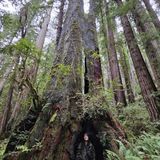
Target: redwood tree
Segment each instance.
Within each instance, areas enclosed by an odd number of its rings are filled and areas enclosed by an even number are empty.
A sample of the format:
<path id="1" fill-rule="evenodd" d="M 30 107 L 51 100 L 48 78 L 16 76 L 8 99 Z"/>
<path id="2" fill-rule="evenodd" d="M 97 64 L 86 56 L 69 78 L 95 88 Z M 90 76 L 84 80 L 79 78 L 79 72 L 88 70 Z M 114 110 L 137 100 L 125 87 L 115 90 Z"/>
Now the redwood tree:
<path id="1" fill-rule="evenodd" d="M 129 21 L 127 15 L 120 15 L 121 21 L 124 31 L 124 33 L 128 47 L 130 51 L 131 57 L 134 65 L 141 89 L 142 94 L 145 102 L 147 106 L 147 109 L 149 113 L 150 117 L 152 121 L 159 119 L 160 115 L 160 104 L 159 97 L 155 95 L 155 92 L 157 92 L 157 90 L 150 74 L 142 56 L 136 40 Z M 121 0 L 115 0 L 115 1 L 118 5 L 120 8 L 123 4 L 123 2 Z"/>
<path id="2" fill-rule="evenodd" d="M 113 27 L 113 22 L 110 17 L 109 13 L 109 9 L 106 2 L 105 4 L 104 2 L 106 10 L 107 24 L 107 29 L 108 45 L 108 57 L 110 66 L 112 82 L 113 84 L 113 90 L 115 98 L 116 104 L 120 104 L 125 106 L 127 104 L 126 101 L 125 95 L 123 87 L 122 80 L 120 72 L 118 60 L 117 56 L 117 52 L 115 46 L 115 41 Z"/>
<path id="3" fill-rule="evenodd" d="M 95 93 L 95 91 L 100 89 L 101 87 L 102 89 L 102 76 L 101 63 L 99 51 L 98 44 L 97 36 L 96 23 L 96 3 L 94 0 L 90 0 L 90 5 L 89 12 L 88 16 L 84 18 L 84 19 L 83 25 L 84 31 L 82 31 L 82 35 L 84 47 L 85 57 L 85 89 L 84 87 L 85 93 L 93 93 L 93 89 Z"/>
<path id="4" fill-rule="evenodd" d="M 145 49 L 151 65 L 151 67 L 153 71 L 156 83 L 159 89 L 160 85 L 160 43 L 159 38 L 156 31 L 154 26 L 152 22 L 148 21 L 149 17 L 145 9 L 140 2 L 141 1 L 136 1 L 135 6 L 132 11 L 134 18 L 134 20 L 136 24 L 138 31 L 140 34 Z"/>
<path id="5" fill-rule="evenodd" d="M 117 48 L 118 46 L 118 51 L 120 55 L 120 63 L 122 67 L 122 71 L 124 75 L 124 78 L 126 86 L 128 101 L 130 103 L 136 102 L 135 101 L 135 99 L 132 87 L 131 83 L 132 84 L 130 76 L 130 67 L 128 63 L 127 54 L 124 48 L 124 45 L 122 41 L 120 40 L 118 41 L 118 45 Z"/>
<path id="6" fill-rule="evenodd" d="M 82 133 L 83 124 L 85 126 L 89 125 L 94 138 L 93 144 L 95 145 L 97 159 L 103 160 L 103 153 L 99 151 L 100 142 L 93 128 L 95 128 L 98 132 L 108 134 L 110 146 L 109 149 L 117 149 L 117 146 L 114 140 L 116 138 L 123 141 L 126 137 L 124 130 L 121 126 L 113 117 L 109 112 L 101 110 L 96 112 L 97 108 L 92 113 L 90 109 L 89 114 L 93 113 L 92 118 L 87 119 L 85 114 L 83 117 L 83 109 L 84 105 L 81 98 L 82 88 L 82 79 L 81 74 L 79 71 L 79 66 L 82 66 L 83 36 L 82 26 L 84 25 L 84 19 L 83 2 L 80 0 L 70 0 L 63 27 L 57 50 L 56 58 L 53 65 L 51 80 L 46 89 L 46 93 L 44 97 L 45 100 L 42 107 L 37 99 L 34 100 L 37 102 L 35 106 L 31 108 L 25 119 L 16 127 L 12 136 L 11 137 L 6 149 L 6 153 L 14 151 L 17 151 L 6 155 L 5 159 L 11 160 L 14 159 L 37 159 L 41 160 L 45 159 L 64 160 L 69 160 L 73 155 L 76 148 L 75 141 L 77 134 Z M 22 152 L 18 152 L 16 148 L 17 145 L 24 145 L 27 140 L 26 144 L 30 149 L 30 151 L 26 153 Z M 42 145 L 42 147 L 34 147 L 39 141 Z M 97 76 L 93 81 L 97 82 Z"/>

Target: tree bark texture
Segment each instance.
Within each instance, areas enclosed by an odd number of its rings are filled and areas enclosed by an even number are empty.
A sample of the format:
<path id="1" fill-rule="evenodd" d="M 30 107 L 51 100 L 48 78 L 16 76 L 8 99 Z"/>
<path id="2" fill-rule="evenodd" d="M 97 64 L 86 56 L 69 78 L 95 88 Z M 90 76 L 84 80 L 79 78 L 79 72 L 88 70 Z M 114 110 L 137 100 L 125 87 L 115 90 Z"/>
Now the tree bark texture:
<path id="1" fill-rule="evenodd" d="M 137 1 L 136 5 L 135 10 L 133 10 L 134 21 L 135 21 L 138 31 L 141 34 L 143 43 L 148 57 L 151 65 L 152 71 L 153 71 L 157 86 L 160 87 L 160 42 L 157 36 L 157 33 L 154 27 L 152 22 L 148 21 L 147 16 L 149 19 L 149 17 L 146 12 L 145 8 L 143 7 L 139 1 Z"/>
<path id="2" fill-rule="evenodd" d="M 108 56 L 109 62 L 111 73 L 112 83 L 115 100 L 117 105 L 122 105 L 126 106 L 127 105 L 125 95 L 121 77 L 119 65 L 117 55 L 115 46 L 115 42 L 113 30 L 113 23 L 111 19 L 109 18 L 107 18 L 107 29 L 108 45 Z M 105 2 L 106 10 L 106 16 L 110 17 L 109 16 L 109 13 L 107 4 Z"/>
<path id="3" fill-rule="evenodd" d="M 58 46 L 59 40 L 61 35 L 63 23 L 64 15 L 64 11 L 65 1 L 67 0 L 61 0 L 61 3 L 59 8 L 58 21 L 57 31 L 56 42 L 57 47 Z"/>
<path id="4" fill-rule="evenodd" d="M 102 76 L 101 63 L 99 51 L 98 44 L 96 26 L 96 5 L 95 1 L 91 0 L 90 0 L 90 4 L 89 13 L 87 18 L 85 18 L 85 22 L 83 22 L 84 26 L 83 37 L 83 41 L 85 56 L 85 80 L 89 80 L 88 81 L 88 82 L 86 81 L 86 86 L 89 82 L 88 91 L 90 93 L 92 93 L 93 89 L 96 93 L 96 89 L 98 91 L 101 87 L 102 89 Z"/>
<path id="5" fill-rule="evenodd" d="M 80 0 L 70 0 L 61 36 L 57 49 L 57 53 L 56 58 L 53 65 L 52 72 L 52 76 L 51 80 L 46 89 L 45 98 L 45 103 L 42 108 L 39 103 L 36 106 L 36 108 L 31 108 L 25 119 L 16 127 L 14 133 L 11 137 L 6 149 L 6 153 L 11 153 L 5 155 L 5 160 L 19 159 L 27 160 L 31 160 L 35 159 L 40 160 L 48 159 L 61 160 L 70 160 L 72 156 L 74 156 L 75 143 L 76 135 L 85 131 L 87 131 L 85 127 L 86 125 L 90 129 L 95 136 L 97 136 L 95 131 L 91 128 L 92 124 L 96 123 L 94 128 L 99 127 L 95 130 L 101 132 L 105 131 L 110 137 L 106 138 L 110 141 L 109 144 L 110 144 L 109 148 L 117 149 L 117 145 L 114 139 L 118 139 L 124 141 L 126 137 L 123 127 L 117 122 L 109 112 L 103 112 L 94 117 L 93 116 L 93 120 L 89 119 L 86 122 L 83 115 L 83 102 L 81 98 L 82 88 L 82 80 L 81 73 L 79 73 L 79 67 L 82 66 L 82 50 L 83 46 L 82 39 L 83 35 L 81 25 L 83 28 L 82 22 L 84 22 L 83 17 L 84 19 L 83 2 Z M 25 144 L 30 150 L 27 154 L 17 150 L 16 146 Z M 100 151 L 96 148 L 97 152 L 97 159 L 100 154 L 100 158 L 96 160 L 103 160 L 102 150 Z M 98 125 L 101 119 L 102 121 L 102 126 Z M 100 142 L 96 142 L 100 147 Z M 16 155 L 12 152 L 12 151 L 16 151 Z M 82 126 L 81 121 L 85 123 Z M 91 122 L 89 126 L 88 124 L 89 120 Z M 96 138 L 95 140 L 97 141 L 100 139 Z M 98 147 L 96 144 L 95 147 Z M 23 138 L 19 138 L 23 136 Z M 40 146 L 38 145 L 40 142 Z"/>
<path id="6" fill-rule="evenodd" d="M 36 40 L 36 46 L 40 53 L 38 59 L 35 59 L 33 64 L 28 68 L 25 69 L 25 73 L 23 77 L 23 79 L 27 78 L 33 86 L 36 80 L 37 72 L 38 72 L 39 64 L 41 57 L 43 46 L 45 39 L 45 38 L 47 31 L 48 25 L 50 21 L 50 18 L 52 10 L 52 6 L 48 8 L 46 16 L 42 25 L 42 27 Z M 30 93 L 31 88 L 30 88 L 27 86 L 26 86 L 20 91 L 19 91 L 16 103 L 14 107 L 13 106 L 13 110 L 7 125 L 8 125 L 8 130 L 12 130 L 11 129 L 17 116 L 20 111 L 21 105 L 22 105 L 21 102 L 30 98 L 31 94 Z"/>
<path id="7" fill-rule="evenodd" d="M 128 47 L 129 48 L 132 59 L 134 65 L 141 89 L 142 94 L 145 102 L 147 106 L 147 109 L 149 113 L 150 117 L 152 121 L 159 119 L 160 115 L 159 97 L 158 97 L 155 95 L 153 95 L 157 90 L 151 76 L 145 63 L 141 54 L 140 50 L 138 46 L 133 32 L 130 24 L 126 15 L 121 15 L 121 22 L 124 29 L 124 33 Z M 123 5 L 122 1 L 120 0 L 115 0 L 119 6 Z"/>
<path id="8" fill-rule="evenodd" d="M 127 59 L 125 51 L 123 50 L 123 46 L 121 47 L 120 45 L 119 49 L 120 57 L 120 61 L 122 68 L 122 70 L 123 72 L 126 85 L 127 92 L 128 102 L 131 103 L 135 102 L 135 98 L 133 92 L 131 83 L 129 68 L 127 61 Z"/>

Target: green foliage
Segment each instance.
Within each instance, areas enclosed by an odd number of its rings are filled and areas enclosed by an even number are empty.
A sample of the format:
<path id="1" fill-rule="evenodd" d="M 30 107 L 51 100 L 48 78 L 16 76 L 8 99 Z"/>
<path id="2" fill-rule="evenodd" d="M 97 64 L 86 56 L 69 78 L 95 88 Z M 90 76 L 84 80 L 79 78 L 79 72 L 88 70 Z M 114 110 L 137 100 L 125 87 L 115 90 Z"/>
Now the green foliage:
<path id="1" fill-rule="evenodd" d="M 61 87 L 63 83 L 63 79 L 67 76 L 69 76 L 71 72 L 71 65 L 59 64 L 58 64 L 54 67 L 53 68 L 51 72 L 51 75 L 55 76 L 57 80 L 57 84 L 60 88 Z"/>
<path id="2" fill-rule="evenodd" d="M 131 12 L 132 8 L 133 10 L 136 4 L 136 0 L 128 0 L 130 1 L 125 1 L 127 2 L 123 3 L 123 5 L 119 6 L 118 9 L 115 10 L 115 13 L 117 13 L 117 15 L 126 15 L 130 10 Z"/>
<path id="3" fill-rule="evenodd" d="M 0 141 L 0 160 L 3 158 L 3 154 L 5 150 L 6 146 L 8 142 L 8 140 L 6 139 L 2 141 Z"/>
<path id="4" fill-rule="evenodd" d="M 105 90 L 101 88 L 95 88 L 98 90 L 96 95 L 94 94 L 84 94 L 86 95 L 81 94 L 79 95 L 83 97 L 82 98 L 80 101 L 77 101 L 77 104 L 78 102 L 81 109 L 81 100 L 83 101 L 83 105 L 82 109 L 84 110 L 79 110 L 83 112 L 81 113 L 79 113 L 79 119 L 81 119 L 86 113 L 92 118 L 98 116 L 105 114 L 106 110 L 108 112 L 114 113 L 111 115 L 117 116 L 118 112 L 113 100 L 114 96 L 112 89 L 105 89 Z"/>
<path id="5" fill-rule="evenodd" d="M 40 59 L 39 64 L 39 68 L 36 81 L 35 87 L 38 91 L 39 95 L 42 95 L 45 89 L 48 82 L 50 81 L 51 77 L 51 70 L 54 57 L 52 56 L 54 56 L 53 51 L 54 53 L 54 47 L 56 47 L 52 44 L 49 44 L 49 47 L 48 45 L 46 50 L 48 51 L 44 51 L 43 54 L 42 53 Z"/>
<path id="6" fill-rule="evenodd" d="M 21 39 L 17 42 L 16 43 L 5 47 L 1 49 L 2 52 L 6 54 L 12 55 L 16 56 L 15 55 L 19 56 L 17 55 L 26 56 L 27 58 L 31 57 L 29 58 L 38 58 L 40 53 L 40 52 L 36 47 L 33 42 L 32 42 L 26 38 L 23 38 Z"/>
<path id="7" fill-rule="evenodd" d="M 99 59 L 100 57 L 99 53 L 96 51 L 95 50 L 92 54 L 92 57 L 95 59 Z"/>
<path id="8" fill-rule="evenodd" d="M 0 34 L 0 39 L 3 38 L 7 38 L 9 35 L 12 36 L 15 34 L 16 34 L 17 31 L 19 27 L 19 18 L 18 16 L 13 14 L 5 13 L 1 18 L 1 22 L 3 26 L 2 28 L 2 32 Z"/>
<path id="9" fill-rule="evenodd" d="M 138 100 L 135 101 L 137 102 L 128 105 L 128 106 L 124 108 L 120 108 L 119 112 L 118 117 L 121 122 L 125 127 L 127 130 L 129 138 L 130 138 L 134 135 L 136 136 L 141 134 L 144 131 L 148 132 L 152 128 L 150 128 L 152 124 L 151 123 L 149 119 L 149 116 L 144 103 L 142 99 Z M 155 128 L 154 131 L 156 130 Z"/>
<path id="10" fill-rule="evenodd" d="M 19 150 L 23 152 L 27 152 L 31 150 L 27 147 L 28 146 L 23 145 L 15 147 L 18 149 L 16 150 Z"/>
<path id="11" fill-rule="evenodd" d="M 142 135 L 137 138 L 136 136 L 135 138 L 135 142 L 131 144 L 132 143 L 127 144 L 130 146 L 126 147 L 119 141 L 117 141 L 119 144 L 119 154 L 114 153 L 114 152 L 106 150 L 107 154 L 109 160 L 123 160 L 121 159 L 130 160 L 140 160 L 144 159 L 153 160 L 159 160 L 160 154 L 160 149 L 159 151 L 160 145 L 160 135 L 158 134 L 154 135 L 149 133 L 145 133 L 145 131 Z"/>
<path id="12" fill-rule="evenodd" d="M 35 55 L 37 58 L 38 54 L 38 50 L 33 43 L 34 42 L 32 42 L 25 38 L 20 39 L 18 42 L 17 42 L 15 46 L 16 52 L 17 53 L 22 54 L 27 56 L 31 56 Z"/>
<path id="13" fill-rule="evenodd" d="M 54 120 L 55 120 L 57 116 L 57 112 L 55 112 L 52 116 L 50 120 L 50 123 L 54 122 Z"/>
<path id="14" fill-rule="evenodd" d="M 53 68 L 52 71 L 52 75 L 56 75 L 58 72 L 58 76 L 65 76 L 69 75 L 69 74 L 71 70 L 71 66 L 70 65 L 58 64 L 59 65 L 55 65 L 57 66 Z"/>

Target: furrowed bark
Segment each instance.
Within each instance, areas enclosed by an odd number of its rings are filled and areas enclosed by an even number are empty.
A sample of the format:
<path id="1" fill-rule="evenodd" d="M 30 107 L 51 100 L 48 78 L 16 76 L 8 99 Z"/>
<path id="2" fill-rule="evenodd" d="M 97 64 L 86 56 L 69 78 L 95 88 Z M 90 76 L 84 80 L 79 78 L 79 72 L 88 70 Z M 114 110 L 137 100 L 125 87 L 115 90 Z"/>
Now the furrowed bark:
<path id="1" fill-rule="evenodd" d="M 97 154 L 97 160 L 102 160 L 104 159 L 102 146 L 100 152 L 98 147 L 101 146 L 100 139 L 97 137 L 99 132 L 103 135 L 103 130 L 111 137 L 108 148 L 113 150 L 118 148 L 116 143 L 114 140 L 116 138 L 123 141 L 126 137 L 123 127 L 117 122 L 110 113 L 100 109 L 101 114 L 97 113 L 92 119 L 87 119 L 83 114 L 83 100 L 81 95 L 82 91 L 82 77 L 79 71 L 82 64 L 83 36 L 82 30 L 84 25 L 84 20 L 83 1 L 79 0 L 69 0 L 69 4 L 64 25 L 59 42 L 57 49 L 56 58 L 53 64 L 51 81 L 46 88 L 45 101 L 45 105 L 43 105 L 42 110 L 38 102 L 35 108 L 30 109 L 30 114 L 29 112 L 22 124 L 17 127 L 17 135 L 12 135 L 10 141 L 7 146 L 8 148 L 7 152 L 11 152 L 11 153 L 5 156 L 6 160 L 12 160 L 14 154 L 12 151 L 16 151 L 17 155 L 15 160 L 21 159 L 26 160 L 32 160 L 36 159 L 39 160 L 43 159 L 66 160 L 70 160 L 72 154 L 77 147 L 73 147 L 78 140 L 76 135 L 83 134 L 84 130 L 84 126 L 95 128 L 95 129 L 91 130 L 93 135 L 94 140 L 93 142 L 96 148 Z M 16 145 L 25 145 L 29 148 L 29 151 L 24 153 L 16 149 Z M 21 134 L 24 138 L 20 139 L 19 137 Z M 97 82 L 97 77 L 93 80 Z M 101 124 L 101 126 L 96 124 Z M 96 129 L 98 133 L 95 131 Z"/>
<path id="2" fill-rule="evenodd" d="M 139 1 L 137 1 L 135 5 L 135 9 L 133 10 L 133 14 L 134 20 L 136 24 L 138 31 L 141 35 L 143 44 L 150 62 L 152 70 L 153 70 L 154 75 L 156 83 L 159 89 L 160 87 L 160 43 L 159 38 L 157 35 L 157 33 L 154 26 L 152 22 L 148 21 L 149 17 L 146 12 L 145 8 L 143 7 Z M 143 37 L 144 36 L 146 37 Z"/>
<path id="3" fill-rule="evenodd" d="M 124 52 L 123 47 L 120 46 L 118 50 L 119 50 L 120 56 L 120 61 L 122 68 L 123 72 L 126 85 L 127 92 L 128 102 L 131 103 L 135 102 L 135 98 L 133 92 L 131 84 L 131 81 L 129 71 L 129 67 L 127 63 L 127 60 L 125 50 Z"/>
<path id="4" fill-rule="evenodd" d="M 87 19 L 85 20 L 84 27 L 83 37 L 84 41 L 85 62 L 85 93 L 92 93 L 92 92 L 97 90 L 98 91 L 101 87 L 102 89 L 102 81 L 103 83 L 102 76 L 101 63 L 99 51 L 98 44 L 96 28 L 96 16 L 95 12 L 96 8 L 96 3 L 92 0 L 90 0 L 90 4 L 89 13 Z M 86 90 L 87 86 L 89 88 Z"/>
<path id="5" fill-rule="evenodd" d="M 130 24 L 126 15 L 122 15 L 120 16 L 122 25 L 124 29 L 124 33 L 128 47 L 129 48 L 132 59 L 134 65 L 141 89 L 144 100 L 145 103 L 150 116 L 150 119 L 153 121 L 159 119 L 160 115 L 160 108 L 159 104 L 160 104 L 158 96 L 154 95 L 157 90 L 151 76 L 145 63 L 141 54 L 140 50 L 138 46 L 133 32 Z M 115 0 L 115 2 L 119 5 L 117 6 L 122 6 L 123 4 L 121 0 Z"/>
<path id="6" fill-rule="evenodd" d="M 124 91 L 123 87 L 122 80 L 119 67 L 117 55 L 115 46 L 115 42 L 113 30 L 113 23 L 111 19 L 107 18 L 107 29 L 108 45 L 108 57 L 110 66 L 112 82 L 113 84 L 113 88 L 115 100 L 117 105 L 121 105 L 125 106 L 127 105 Z M 107 3 L 104 3 L 106 8 L 105 7 L 106 15 L 107 16 L 109 16 L 109 13 Z"/>

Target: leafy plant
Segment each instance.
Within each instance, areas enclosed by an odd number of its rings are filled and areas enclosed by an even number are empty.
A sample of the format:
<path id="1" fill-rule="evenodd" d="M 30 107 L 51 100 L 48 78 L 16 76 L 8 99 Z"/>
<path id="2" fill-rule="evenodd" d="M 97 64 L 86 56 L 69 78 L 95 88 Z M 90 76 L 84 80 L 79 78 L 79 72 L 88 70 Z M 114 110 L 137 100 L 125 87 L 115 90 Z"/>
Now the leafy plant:
<path id="1" fill-rule="evenodd" d="M 145 159 L 150 160 L 158 160 L 160 156 L 160 149 L 159 151 L 160 145 L 160 135 L 158 134 L 154 135 L 149 133 L 145 133 L 145 131 L 142 135 L 137 138 L 135 136 L 135 142 L 131 144 L 130 142 L 128 148 L 123 145 L 120 141 L 117 141 L 119 145 L 119 154 L 113 152 L 108 150 L 106 152 L 107 156 L 109 160 L 123 160 L 121 159 L 130 160 L 141 160 Z"/>

